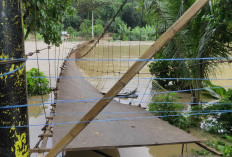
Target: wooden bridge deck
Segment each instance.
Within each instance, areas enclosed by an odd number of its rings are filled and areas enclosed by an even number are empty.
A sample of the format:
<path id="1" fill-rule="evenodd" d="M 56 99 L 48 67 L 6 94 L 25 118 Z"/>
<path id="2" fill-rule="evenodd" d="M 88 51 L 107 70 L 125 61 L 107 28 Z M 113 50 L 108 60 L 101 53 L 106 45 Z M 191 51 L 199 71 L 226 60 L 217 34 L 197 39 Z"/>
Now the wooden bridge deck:
<path id="1" fill-rule="evenodd" d="M 89 150 L 113 148 L 143 146 L 174 144 L 187 143 L 193 143 L 200 142 L 199 139 L 157 118 L 145 118 L 143 119 L 139 119 L 116 121 L 93 122 L 82 131 L 80 135 L 73 140 L 66 148 L 67 151 L 85 150 Z M 60 80 L 57 100 L 72 100 L 87 99 L 102 98 L 102 94 L 85 80 L 72 78 L 66 79 L 65 78 Z M 58 103 L 56 110 L 57 114 L 54 119 L 54 123 L 78 122 L 84 114 L 66 114 L 67 113 L 88 112 L 90 109 L 96 102 L 69 102 L 65 103 Z M 115 101 L 112 101 L 102 112 L 144 112 L 144 110 L 138 107 L 126 105 Z M 139 117 L 149 117 L 154 116 L 151 113 L 111 114 L 104 113 L 97 116 L 96 120 L 117 119 Z M 53 145 L 54 145 L 76 124 L 62 124 L 54 126 Z M 66 68 L 61 76 L 65 77 L 82 77 L 81 73 L 78 69 L 74 61 L 66 61 Z M 64 113 L 65 115 L 59 115 L 59 113 Z M 70 58 L 74 58 L 73 54 Z"/>

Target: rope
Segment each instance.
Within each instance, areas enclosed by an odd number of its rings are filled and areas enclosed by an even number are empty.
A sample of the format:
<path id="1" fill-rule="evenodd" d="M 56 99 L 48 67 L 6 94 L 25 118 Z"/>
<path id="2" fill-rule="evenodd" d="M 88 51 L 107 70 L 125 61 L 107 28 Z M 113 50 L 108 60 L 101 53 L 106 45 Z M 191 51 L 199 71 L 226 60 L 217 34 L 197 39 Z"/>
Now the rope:
<path id="1" fill-rule="evenodd" d="M 43 124 L 31 125 L 15 126 L 11 126 L 3 127 L 5 126 L 0 126 L 0 129 L 19 128 L 30 127 L 40 126 L 44 126 L 53 125 L 51 126 L 58 125 L 75 124 L 79 123 L 83 123 L 98 122 L 109 122 L 120 121 L 131 120 L 148 119 L 159 118 L 172 117 L 187 116 L 202 115 L 217 114 L 228 113 L 232 113 L 230 112 L 211 112 L 209 113 L 201 113 L 185 114 L 170 115 L 158 116 L 154 116 L 140 117 L 126 118 L 110 119 L 99 120 L 87 121 L 70 122 L 59 123 Z"/>
<path id="2" fill-rule="evenodd" d="M 232 79 L 227 78 L 223 79 L 215 78 L 159 78 L 143 77 L 136 77 L 133 79 L 146 80 L 151 80 L 149 79 L 154 80 L 187 80 L 185 81 L 191 80 L 195 80 L 202 81 L 209 80 L 218 81 L 225 80 L 232 81 Z M 70 77 L 72 76 L 68 77 L 46 77 L 46 76 L 44 77 L 40 76 L 42 77 L 38 76 L 30 76 L 27 78 L 49 78 L 64 79 L 74 78 L 79 79 L 112 79 L 112 80 L 116 79 L 120 79 L 120 77 Z"/>
<path id="3" fill-rule="evenodd" d="M 70 103 L 85 102 L 96 102 L 100 99 L 84 99 L 82 100 L 56 100 L 56 104 Z M 51 102 L 47 103 L 29 104 L 22 105 L 8 106 L 0 107 L 0 109 L 6 109 L 19 108 L 33 106 L 40 106 L 44 104 L 46 104 L 50 105 L 52 103 Z M 141 102 L 141 103 L 145 103 L 158 104 L 175 104 L 177 103 L 185 105 L 197 105 L 200 103 L 185 102 L 187 103 L 183 102 Z M 204 103 L 202 102 L 199 104 L 204 105 L 223 105 L 228 106 L 232 105 L 232 103 Z M 131 101 L 133 102 L 140 103 L 140 102 L 141 101 Z"/>
<path id="4" fill-rule="evenodd" d="M 102 112 L 98 115 L 111 114 L 131 114 L 146 113 L 154 113 L 152 114 L 157 113 L 203 113 L 201 112 L 205 113 L 218 112 L 222 113 L 225 112 L 232 112 L 232 110 L 199 110 L 197 111 L 148 111 L 132 112 Z M 78 112 L 74 113 L 55 113 L 52 115 L 65 115 L 63 116 L 68 115 L 84 115 L 88 112 Z M 35 116 L 44 115 L 42 114 L 30 114 L 28 115 Z"/>
<path id="5" fill-rule="evenodd" d="M 54 59 L 48 59 L 50 60 L 58 60 L 75 61 L 97 61 L 95 60 L 104 61 L 115 61 L 119 62 L 123 61 L 128 62 L 128 61 L 135 62 L 139 61 L 143 62 L 145 61 L 149 62 L 150 61 L 154 62 L 159 61 L 186 61 L 203 60 L 227 60 L 225 61 L 221 61 L 221 63 L 226 62 L 227 62 L 231 63 L 232 61 L 232 57 L 224 58 L 226 57 L 210 57 L 208 58 L 177 58 L 161 59 L 112 59 L 114 60 L 110 59 L 81 59 L 83 58 L 77 59 L 58 59 L 54 58 Z M 22 61 L 31 60 L 35 60 L 37 59 L 23 58 L 14 59 L 10 58 L 0 58 L 0 60 L 13 60 Z M 40 59 L 38 60 L 42 60 L 44 61 L 49 60 L 47 59 Z M 216 63 L 214 62 L 204 62 L 207 63 Z"/>
<path id="6" fill-rule="evenodd" d="M 16 72 L 23 68 L 25 66 L 25 62 L 23 65 L 18 68 L 15 69 L 9 72 L 2 74 L 0 74 L 0 77 L 6 76 Z"/>

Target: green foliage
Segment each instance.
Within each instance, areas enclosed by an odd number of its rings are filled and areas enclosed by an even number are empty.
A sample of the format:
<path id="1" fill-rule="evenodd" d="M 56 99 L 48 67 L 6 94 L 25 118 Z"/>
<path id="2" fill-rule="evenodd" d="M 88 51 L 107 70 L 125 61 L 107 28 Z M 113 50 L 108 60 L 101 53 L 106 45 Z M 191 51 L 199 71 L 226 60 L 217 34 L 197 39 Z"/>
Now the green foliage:
<path id="1" fill-rule="evenodd" d="M 63 20 L 63 16 L 73 14 L 74 10 L 72 6 L 72 0 L 65 0 L 67 1 L 59 0 L 45 0 L 47 1 L 41 0 L 35 0 L 31 1 L 23 0 L 23 13 L 24 27 L 27 31 L 25 35 L 26 39 L 30 33 L 37 32 L 42 35 L 43 38 L 46 44 L 54 44 L 59 45 L 61 42 L 61 26 L 62 28 L 61 21 Z"/>
<path id="2" fill-rule="evenodd" d="M 139 4 L 137 1 L 133 1 L 128 3 L 124 6 L 122 13 L 122 16 L 121 17 L 124 22 L 131 28 L 133 28 L 137 26 L 141 27 L 142 25 L 142 16 L 141 12 L 137 9 L 135 8 L 140 5 Z"/>
<path id="3" fill-rule="evenodd" d="M 83 37 L 90 37 L 91 35 L 91 29 L 89 29 L 91 26 L 91 21 L 86 19 L 81 23 L 80 28 L 79 35 Z"/>
<path id="4" fill-rule="evenodd" d="M 104 29 L 102 25 L 94 25 L 94 32 L 96 36 L 98 36 L 102 35 L 102 34 L 104 31 Z"/>
<path id="5" fill-rule="evenodd" d="M 218 133 L 220 132 L 232 135 L 232 120 L 231 122 L 232 113 L 230 112 L 226 113 L 214 114 L 210 115 L 214 118 L 206 121 L 207 127 L 208 125 L 207 130 L 208 128 L 210 132 L 214 133 Z M 228 89 L 222 97 L 224 97 L 218 102 L 222 104 L 216 105 L 211 105 L 207 107 L 206 106 L 206 110 L 222 110 L 231 111 L 232 109 L 232 89 Z"/>
<path id="6" fill-rule="evenodd" d="M 79 35 L 83 37 L 87 37 L 87 38 L 91 37 L 91 32 L 92 30 L 91 21 L 86 19 L 81 23 L 80 28 Z M 94 34 L 97 36 L 99 36 L 103 33 L 104 29 L 102 25 L 94 25 Z M 101 23 L 101 20 L 97 21 L 100 23 Z"/>
<path id="7" fill-rule="evenodd" d="M 118 32 L 120 29 L 121 25 L 124 26 L 122 25 L 126 25 L 124 21 L 122 21 L 120 17 L 116 17 L 115 20 L 114 24 L 114 28 L 113 28 L 115 32 L 116 33 L 120 33 Z"/>
<path id="8" fill-rule="evenodd" d="M 29 71 L 27 71 L 27 83 L 28 95 L 32 96 L 33 95 L 42 95 L 47 94 L 52 90 L 49 87 L 49 81 L 45 78 L 33 78 L 36 77 L 46 77 L 43 72 L 38 72 L 40 71 L 36 68 L 33 68 Z"/>
<path id="9" fill-rule="evenodd" d="M 228 140 L 226 141 L 232 142 L 232 136 L 227 135 L 223 135 L 222 138 Z"/>
<path id="10" fill-rule="evenodd" d="M 75 0 L 76 2 L 76 8 L 81 17 L 85 19 L 90 18 L 91 13 L 92 11 L 96 11 L 99 8 L 101 8 L 102 10 L 103 6 L 104 6 L 108 4 L 110 4 L 110 2 L 113 3 L 109 0 Z"/>
<path id="11" fill-rule="evenodd" d="M 66 30 L 70 27 L 71 27 L 77 31 L 79 31 L 79 27 L 80 27 L 82 21 L 81 17 L 77 14 L 72 14 L 74 15 L 68 15 L 64 16 L 64 21 L 62 22 L 64 26 L 64 30 Z"/>
<path id="12" fill-rule="evenodd" d="M 96 21 L 95 19 L 95 24 L 97 25 L 101 25 L 101 27 L 104 23 L 101 19 L 97 19 Z"/>
<path id="13" fill-rule="evenodd" d="M 223 157 L 231 157 L 232 155 L 232 146 L 227 144 L 227 143 L 213 139 L 212 141 L 211 139 L 211 141 L 207 143 L 207 145 L 219 151 L 219 152 L 223 153 Z"/>
<path id="14" fill-rule="evenodd" d="M 232 135 L 232 120 L 231 122 L 232 113 L 230 112 L 228 112 L 223 113 L 210 115 L 214 118 L 206 121 L 206 124 L 208 124 L 207 130 L 208 128 L 210 132 L 215 133 L 220 133 L 218 132 L 226 133 Z M 231 111 L 232 109 L 232 101 L 227 99 L 223 99 L 218 103 L 224 103 L 220 105 L 215 105 L 209 106 L 208 105 L 207 110 L 222 110 Z"/>
<path id="15" fill-rule="evenodd" d="M 204 149 L 202 150 L 193 150 L 194 154 L 202 156 L 208 156 L 213 154 L 209 152 L 208 151 Z"/>
<path id="16" fill-rule="evenodd" d="M 203 89 L 203 90 L 208 92 L 208 95 L 210 95 L 215 98 L 218 98 L 219 99 L 224 97 L 227 92 L 225 88 L 218 86 L 213 85 L 209 80 L 208 80 L 204 81 L 205 86 L 203 87 L 207 89 Z"/>
<path id="17" fill-rule="evenodd" d="M 161 119 L 162 119 L 169 122 L 169 123 L 182 129 L 187 129 L 189 125 L 189 120 L 180 113 L 184 108 L 181 104 L 175 103 L 177 99 L 176 93 L 169 93 L 171 94 L 167 94 L 156 96 L 153 97 L 153 101 L 156 102 L 161 102 L 159 103 L 153 103 L 149 104 L 149 111 L 162 111 L 158 113 L 154 112 L 153 114 L 156 116 L 165 116 L 169 115 L 170 117 L 161 117 Z M 163 102 L 174 102 L 172 103 L 161 103 Z M 178 116 L 171 116 L 172 115 L 180 115 Z"/>
<path id="18" fill-rule="evenodd" d="M 231 101 L 232 101 L 232 89 L 230 89 L 232 88 L 228 89 L 224 96 L 225 99 Z"/>
<path id="19" fill-rule="evenodd" d="M 67 31 L 69 35 L 73 36 L 77 36 L 78 34 L 78 33 L 74 28 L 70 26 L 70 27 L 67 28 Z"/>
<path id="20" fill-rule="evenodd" d="M 125 41 L 129 40 L 130 30 L 131 32 L 130 28 L 128 28 L 126 24 L 123 24 L 119 26 L 119 28 L 118 32 L 120 35 L 120 39 Z"/>
<path id="21" fill-rule="evenodd" d="M 175 70 L 182 67 L 187 65 L 183 64 L 179 65 L 178 62 L 179 61 L 156 61 L 158 62 L 153 62 L 148 65 L 150 73 L 156 77 L 159 78 L 178 78 L 181 72 L 184 72 L 182 71 Z M 185 89 L 189 88 L 189 81 L 185 80 L 180 80 L 176 79 L 172 80 L 166 79 L 159 79 L 157 80 L 156 80 L 161 86 L 167 89 L 174 89 L 172 90 L 181 89 Z M 162 55 L 162 50 L 161 53 L 158 53 L 155 58 L 156 59 L 162 59 L 166 58 Z"/>
<path id="22" fill-rule="evenodd" d="M 155 35 L 156 29 L 154 27 L 146 25 L 146 26 L 141 28 L 139 27 L 138 26 L 132 29 L 130 28 L 132 27 L 127 27 L 127 24 L 123 23 L 115 26 L 119 29 L 117 29 L 117 36 L 115 34 L 115 37 L 119 37 L 121 40 L 126 41 L 130 40 L 131 41 L 148 41 L 155 40 Z M 117 41 L 117 38 L 116 39 Z"/>
<path id="23" fill-rule="evenodd" d="M 194 58 L 217 57 L 228 57 L 230 54 L 229 49 L 227 49 L 226 44 L 231 42 L 232 38 L 232 31 L 231 22 L 232 12 L 228 9 L 232 7 L 232 2 L 223 0 L 219 0 L 207 4 L 190 22 L 186 27 L 174 37 L 160 53 L 162 58 Z M 175 22 L 177 18 L 185 12 L 196 0 L 187 1 L 179 0 L 174 1 L 172 0 L 164 0 L 160 1 L 152 0 L 143 0 L 141 4 L 146 13 L 146 17 L 155 23 L 154 26 L 156 26 L 158 34 L 160 35 L 170 26 Z M 209 65 L 207 60 L 194 60 L 190 61 L 178 61 L 175 66 L 172 64 L 175 62 L 168 62 L 171 67 L 177 67 L 176 71 L 175 69 L 177 79 L 178 78 L 207 78 L 209 74 L 214 72 L 212 69 L 217 66 L 217 62 L 211 62 Z M 203 82 L 198 80 L 196 81 L 187 81 L 189 88 L 195 89 L 202 88 Z M 200 101 L 200 91 L 193 91 L 192 94 L 195 100 Z M 153 73 L 158 73 L 164 71 L 167 66 L 162 69 L 164 70 L 156 69 L 152 69 Z M 154 68 L 158 66 L 160 67 L 163 65 L 157 65 L 150 68 Z M 155 74 L 158 76 L 162 76 L 164 74 Z M 177 68 L 179 67 L 186 67 L 184 68 Z"/>
<path id="24" fill-rule="evenodd" d="M 231 157 L 232 155 L 232 146 L 224 142 L 216 140 L 217 139 L 212 139 L 211 141 L 206 143 L 209 147 L 213 148 L 218 151 L 222 153 L 223 155 L 223 157 Z M 193 151 L 198 155 L 202 155 L 206 156 L 213 155 L 213 154 L 205 150 L 200 150 L 202 151 L 196 150 L 198 151 Z"/>
<path id="25" fill-rule="evenodd" d="M 190 120 L 190 124 L 192 128 L 201 128 L 201 123 L 205 120 L 206 116 L 207 115 L 203 115 L 199 114 L 199 115 L 190 116 L 189 118 Z M 202 105 L 200 104 L 196 105 L 192 105 L 191 108 L 191 113 L 198 113 L 202 111 L 203 112 L 204 110 Z"/>

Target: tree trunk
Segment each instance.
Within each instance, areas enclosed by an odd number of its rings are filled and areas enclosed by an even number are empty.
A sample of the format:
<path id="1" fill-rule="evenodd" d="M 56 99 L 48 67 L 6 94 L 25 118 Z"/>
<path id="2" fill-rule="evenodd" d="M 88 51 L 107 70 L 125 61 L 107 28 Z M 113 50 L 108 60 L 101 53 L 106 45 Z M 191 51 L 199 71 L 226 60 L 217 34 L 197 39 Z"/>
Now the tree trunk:
<path id="1" fill-rule="evenodd" d="M 26 77 L 25 61 L 6 60 L 6 58 L 16 59 L 21 58 L 25 58 L 24 51 L 24 37 L 22 24 L 21 5 L 21 0 L 0 0 L 0 62 L 0 116 L 0 157 L 13 157 L 17 156 L 29 157 L 30 155 L 29 137 L 28 118 L 28 112 L 27 107 L 20 107 L 20 105 L 27 104 Z"/>
<path id="2" fill-rule="evenodd" d="M 94 38 L 94 11 L 92 9 L 92 38 Z"/>
<path id="3" fill-rule="evenodd" d="M 202 88 L 202 81 L 200 80 L 193 80 L 192 83 L 192 89 L 193 89 L 191 93 L 192 93 L 192 103 L 194 103 L 193 106 L 194 106 L 198 105 L 201 101 L 201 90 L 198 89 Z M 202 78 L 204 77 L 202 64 L 202 60 L 198 61 L 196 61 L 196 64 L 198 64 L 195 68 L 194 66 L 193 74 L 193 78 Z"/>

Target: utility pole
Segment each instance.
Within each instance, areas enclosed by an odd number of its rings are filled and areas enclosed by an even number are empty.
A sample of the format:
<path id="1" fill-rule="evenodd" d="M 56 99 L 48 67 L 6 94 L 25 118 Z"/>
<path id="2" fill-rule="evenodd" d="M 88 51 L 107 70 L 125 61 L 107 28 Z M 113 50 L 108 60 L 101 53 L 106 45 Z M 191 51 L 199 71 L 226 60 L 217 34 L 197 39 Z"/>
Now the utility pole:
<path id="1" fill-rule="evenodd" d="M 14 105 L 20 105 L 27 104 L 26 78 L 26 74 L 25 61 L 14 60 L 20 58 L 25 58 L 24 49 L 24 37 L 22 24 L 21 5 L 21 0 L 0 0 L 0 157 L 30 157 L 29 134 L 29 127 L 22 127 L 28 125 L 28 112 L 27 107 L 23 107 L 11 108 L 12 107 L 17 107 Z M 13 60 L 6 60 L 7 57 Z"/>

